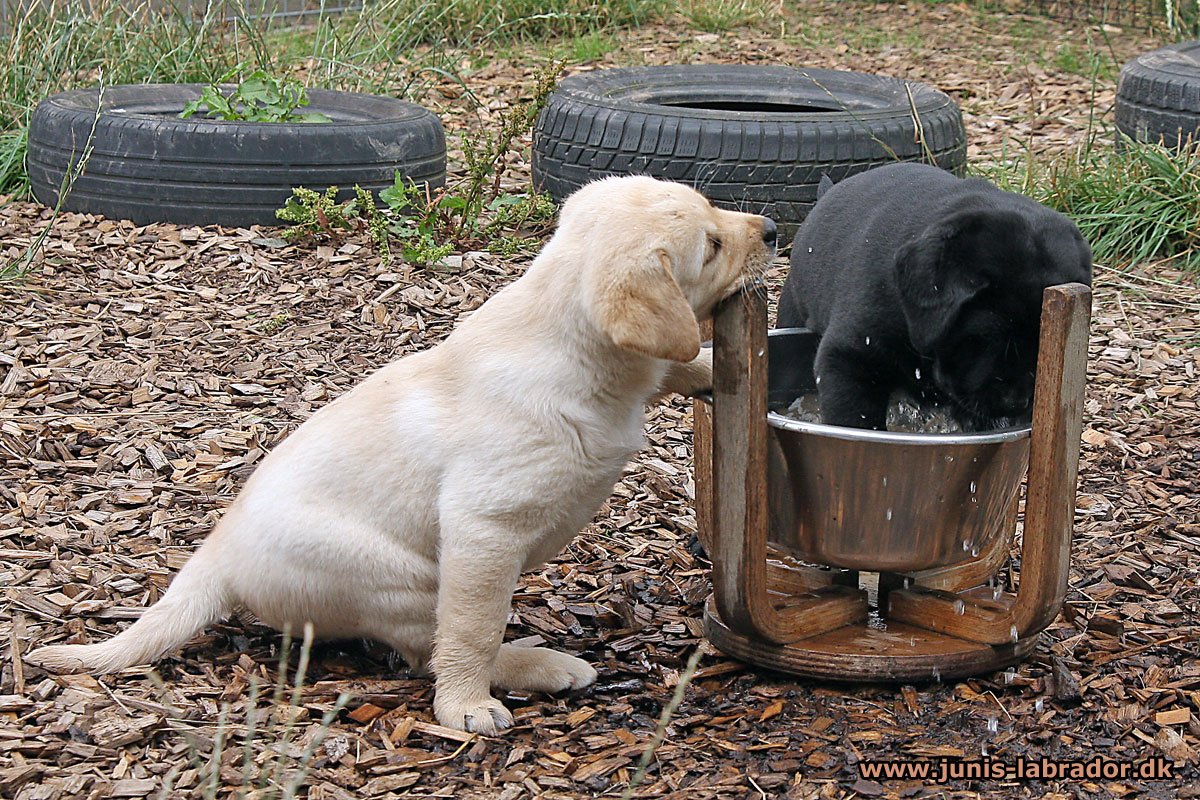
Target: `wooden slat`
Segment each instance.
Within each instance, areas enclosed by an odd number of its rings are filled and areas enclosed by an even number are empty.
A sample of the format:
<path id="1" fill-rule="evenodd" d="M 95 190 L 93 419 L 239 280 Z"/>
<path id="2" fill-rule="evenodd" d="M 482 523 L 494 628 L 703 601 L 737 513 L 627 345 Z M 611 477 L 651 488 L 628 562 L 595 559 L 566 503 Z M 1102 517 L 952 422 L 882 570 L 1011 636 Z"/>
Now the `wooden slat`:
<path id="1" fill-rule="evenodd" d="M 913 589 L 889 593 L 888 617 L 936 631 L 998 646 L 1026 638 L 1045 628 L 1060 611 L 1067 588 L 1082 420 L 1091 290 L 1080 283 L 1049 287 L 1044 293 L 1037 373 L 1020 576 L 1016 600 L 1008 608 L 993 608 L 968 598 Z"/>
<path id="2" fill-rule="evenodd" d="M 695 508 L 697 527 L 697 537 L 706 552 L 711 555 L 713 551 L 712 536 L 712 441 L 712 410 L 708 402 L 701 399 L 694 399 L 692 404 L 693 418 L 693 464 L 695 491 Z"/>
<path id="3" fill-rule="evenodd" d="M 926 588 L 954 592 L 984 584 L 1000 570 L 1008 558 L 1018 513 L 1019 493 L 1014 496 L 1005 513 L 1005 521 L 1000 529 L 1000 533 L 992 538 L 979 557 L 949 566 L 930 569 L 908 574 L 912 584 Z M 890 585 L 902 585 L 904 576 L 893 576 Z"/>
<path id="4" fill-rule="evenodd" d="M 772 628 L 768 606 L 762 602 L 766 587 L 766 529 L 768 522 L 766 489 L 767 405 L 766 315 L 764 298 L 756 291 L 730 297 L 718 310 L 713 321 L 714 365 L 712 440 L 713 583 L 718 610 L 728 626 L 751 635 L 766 635 Z"/>
<path id="5" fill-rule="evenodd" d="M 693 469 L 695 488 L 695 508 L 697 524 L 697 537 L 707 553 L 712 554 L 712 470 L 711 466 L 712 446 L 712 406 L 706 399 L 695 398 L 692 403 L 693 419 Z M 711 343 L 713 332 L 713 324 L 711 319 L 705 319 L 699 323 L 701 340 Z"/>
<path id="6" fill-rule="evenodd" d="M 767 488 L 767 342 L 765 293 L 750 291 L 724 302 L 714 318 L 714 382 L 711 439 L 711 527 L 714 594 L 718 611 L 725 625 L 744 635 L 778 643 L 797 641 L 867 617 L 866 593 L 848 588 L 816 598 L 804 598 L 778 609 L 778 596 L 768 596 L 767 542 L 769 527 Z"/>

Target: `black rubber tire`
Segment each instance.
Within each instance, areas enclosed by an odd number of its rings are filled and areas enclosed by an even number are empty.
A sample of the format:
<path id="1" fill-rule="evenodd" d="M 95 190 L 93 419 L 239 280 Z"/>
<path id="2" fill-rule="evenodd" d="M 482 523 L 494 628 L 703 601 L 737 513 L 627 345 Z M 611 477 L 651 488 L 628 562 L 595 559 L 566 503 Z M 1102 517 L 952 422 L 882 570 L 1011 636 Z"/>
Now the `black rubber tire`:
<path id="1" fill-rule="evenodd" d="M 587 72 L 562 79 L 534 126 L 533 184 L 559 201 L 589 180 L 610 175 L 645 174 L 693 185 L 720 206 L 769 215 L 789 239 L 814 203 L 821 175 L 827 174 L 835 181 L 894 160 L 930 160 L 915 134 L 912 107 L 916 105 L 929 154 L 936 165 L 961 175 L 966 163 L 966 137 L 960 111 L 951 97 L 926 85 L 888 77 L 841 71 L 773 66 L 703 65 L 638 67 Z"/>
<path id="2" fill-rule="evenodd" d="M 36 108 L 29 127 L 27 165 L 33 195 L 43 204 L 55 206 L 68 165 L 77 163 L 95 123 L 92 155 L 63 203 L 63 209 L 146 223 L 163 221 L 181 224 L 282 225 L 275 215 L 298 185 L 321 191 L 332 185 L 340 187 L 339 197 L 351 197 L 353 184 L 376 192 L 393 184 L 396 169 L 416 182 L 438 187 L 445 182 L 446 156 L 444 132 L 438 116 L 420 106 L 388 97 L 317 89 L 307 90 L 310 103 L 303 111 L 325 113 L 333 123 L 262 123 L 215 120 L 199 117 L 177 118 L 186 103 L 199 96 L 199 85 L 116 85 L 104 88 L 104 108 L 97 117 L 98 88 L 71 91 L 46 97 Z"/>
<path id="3" fill-rule="evenodd" d="M 1116 128 L 1122 133 L 1135 140 L 1176 146 L 1190 139 L 1200 139 L 1200 40 L 1174 44 L 1140 55 L 1124 65 L 1119 76 L 1115 109 Z"/>

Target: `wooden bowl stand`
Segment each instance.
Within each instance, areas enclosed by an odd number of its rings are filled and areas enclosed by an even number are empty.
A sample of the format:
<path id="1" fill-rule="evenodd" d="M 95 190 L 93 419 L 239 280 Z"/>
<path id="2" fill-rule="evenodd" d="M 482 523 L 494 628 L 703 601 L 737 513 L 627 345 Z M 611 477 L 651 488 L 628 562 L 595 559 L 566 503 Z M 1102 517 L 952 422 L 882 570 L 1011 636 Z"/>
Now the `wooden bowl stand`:
<path id="1" fill-rule="evenodd" d="M 810 677 L 857 681 L 912 681 L 948 679 L 991 671 L 1018 662 L 1034 648 L 1038 634 L 1059 614 L 1067 587 L 1081 429 L 1091 293 L 1087 286 L 1067 283 L 1044 292 L 1018 589 L 1015 593 L 995 591 L 983 585 L 1004 566 L 1016 524 L 1016 499 L 1006 514 L 1008 535 L 998 536 L 979 557 L 960 564 L 903 575 L 880 573 L 878 603 L 883 623 L 870 624 L 866 591 L 859 588 L 857 571 L 792 564 L 769 543 L 767 479 L 767 335 L 765 298 L 761 290 L 742 293 L 721 305 L 713 321 L 714 385 L 712 406 L 698 400 L 694 405 L 696 502 L 700 538 L 712 558 L 714 592 L 706 607 L 706 633 L 714 645 L 732 656 L 757 665 Z"/>

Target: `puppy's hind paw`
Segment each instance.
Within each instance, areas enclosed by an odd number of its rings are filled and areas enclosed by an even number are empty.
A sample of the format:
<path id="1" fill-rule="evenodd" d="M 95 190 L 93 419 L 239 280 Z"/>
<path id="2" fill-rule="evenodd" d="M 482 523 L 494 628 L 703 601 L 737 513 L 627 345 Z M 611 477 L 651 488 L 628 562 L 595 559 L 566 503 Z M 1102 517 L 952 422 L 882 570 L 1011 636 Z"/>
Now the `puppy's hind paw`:
<path id="1" fill-rule="evenodd" d="M 23 660 L 27 663 L 53 673 L 65 674 L 82 672 L 94 667 L 84 655 L 89 651 L 89 646 L 79 645 L 58 645 L 39 648 L 24 655 Z"/>
<path id="2" fill-rule="evenodd" d="M 551 694 L 574 689 L 581 689 L 594 683 L 597 677 L 596 669 L 581 659 L 549 649 L 540 647 L 526 648 L 506 644 L 501 646 L 495 663 L 492 680 L 492 685 L 508 690 L 545 692 Z"/>
<path id="3" fill-rule="evenodd" d="M 446 727 L 489 736 L 511 727 L 514 723 L 514 717 L 504 705 L 490 696 L 476 701 L 439 701 L 435 695 L 434 710 L 439 723 Z"/>

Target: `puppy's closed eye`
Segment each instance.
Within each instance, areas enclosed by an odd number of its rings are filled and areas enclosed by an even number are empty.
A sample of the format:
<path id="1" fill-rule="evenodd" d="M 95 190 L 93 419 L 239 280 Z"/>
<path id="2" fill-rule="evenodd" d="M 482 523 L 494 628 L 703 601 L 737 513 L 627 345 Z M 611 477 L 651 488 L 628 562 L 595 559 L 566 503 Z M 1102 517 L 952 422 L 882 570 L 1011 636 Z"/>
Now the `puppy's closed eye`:
<path id="1" fill-rule="evenodd" d="M 711 262 L 720 253 L 722 245 L 720 238 L 709 234 L 705 259 L 705 263 Z"/>

